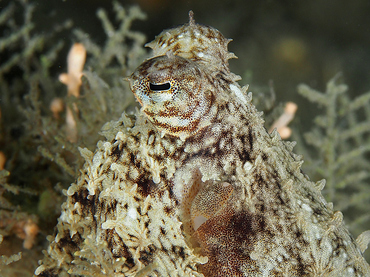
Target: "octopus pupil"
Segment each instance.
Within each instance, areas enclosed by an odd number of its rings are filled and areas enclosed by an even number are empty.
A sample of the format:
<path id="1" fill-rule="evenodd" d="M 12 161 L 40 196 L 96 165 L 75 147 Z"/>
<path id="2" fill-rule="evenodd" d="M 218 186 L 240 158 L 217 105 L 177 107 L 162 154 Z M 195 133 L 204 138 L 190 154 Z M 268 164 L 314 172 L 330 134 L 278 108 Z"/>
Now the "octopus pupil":
<path id="1" fill-rule="evenodd" d="M 156 84 L 154 84 L 150 83 L 150 90 L 154 91 L 158 91 L 169 90 L 171 86 L 170 83 Z"/>

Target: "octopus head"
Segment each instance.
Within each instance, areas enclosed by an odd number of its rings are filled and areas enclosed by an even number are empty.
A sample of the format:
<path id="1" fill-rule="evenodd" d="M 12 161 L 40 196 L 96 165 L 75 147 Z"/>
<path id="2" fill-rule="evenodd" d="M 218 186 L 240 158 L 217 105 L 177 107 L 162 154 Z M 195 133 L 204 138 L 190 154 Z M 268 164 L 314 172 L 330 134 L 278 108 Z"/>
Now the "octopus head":
<path id="1" fill-rule="evenodd" d="M 167 54 L 150 59 L 141 64 L 129 78 L 131 90 L 142 107 L 142 110 L 148 118 L 157 128 L 165 133 L 184 139 L 196 133 L 201 129 L 210 124 L 212 105 L 214 98 L 211 87 L 205 75 L 195 62 L 188 59 L 173 55 L 171 52 Z"/>

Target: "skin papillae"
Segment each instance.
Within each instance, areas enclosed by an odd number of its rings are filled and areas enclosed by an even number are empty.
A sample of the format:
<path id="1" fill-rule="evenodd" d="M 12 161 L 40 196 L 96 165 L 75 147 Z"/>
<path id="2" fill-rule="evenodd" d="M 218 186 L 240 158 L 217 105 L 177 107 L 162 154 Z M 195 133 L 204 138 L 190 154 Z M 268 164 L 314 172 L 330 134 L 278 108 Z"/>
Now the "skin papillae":
<path id="1" fill-rule="evenodd" d="M 153 58 L 144 61 L 129 78 L 131 89 L 142 106 L 141 110 L 130 116 L 123 114 L 119 121 L 108 123 L 104 129 L 107 141 L 99 143 L 95 154 L 83 148 L 81 152 L 86 161 L 79 178 L 67 191 L 68 198 L 57 226 L 57 235 L 51 242 L 47 254 L 35 274 L 39 276 L 68 276 L 73 275 L 98 276 L 370 276 L 369 266 L 362 256 L 363 248 L 352 237 L 344 225 L 341 212 L 333 210 L 333 205 L 326 202 L 321 193 L 325 182 L 312 183 L 301 171 L 302 158 L 291 151 L 295 143 L 283 142 L 275 130 L 270 135 L 264 127 L 262 118 L 251 102 L 251 96 L 237 82 L 240 78 L 229 71 L 228 60 L 236 56 L 226 50 L 229 41 L 216 29 L 195 23 L 191 14 L 189 23 L 173 29 L 163 31 L 149 46 L 153 49 Z"/>

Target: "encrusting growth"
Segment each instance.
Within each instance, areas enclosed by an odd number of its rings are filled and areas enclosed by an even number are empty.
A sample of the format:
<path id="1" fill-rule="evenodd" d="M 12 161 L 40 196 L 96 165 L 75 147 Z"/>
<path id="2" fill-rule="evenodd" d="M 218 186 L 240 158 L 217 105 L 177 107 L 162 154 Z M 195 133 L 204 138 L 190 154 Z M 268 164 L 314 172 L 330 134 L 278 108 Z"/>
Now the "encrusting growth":
<path id="1" fill-rule="evenodd" d="M 163 31 L 149 46 L 153 49 L 153 57 L 143 62 L 129 78 L 131 89 L 143 108 L 134 115 L 123 114 L 119 121 L 107 123 L 103 132 L 109 140 L 99 142 L 95 154 L 86 149 L 80 150 L 86 162 L 76 183 L 71 185 L 67 192 L 68 197 L 58 224 L 56 237 L 52 240 L 47 254 L 34 274 L 42 276 L 228 276 L 370 276 L 370 267 L 361 255 L 369 236 L 365 234 L 356 242 L 345 228 L 341 212 L 333 210 L 333 205 L 326 202 L 320 191 L 326 182 L 313 183 L 301 170 L 302 158 L 291 151 L 295 143 L 282 141 L 277 131 L 267 132 L 260 114 L 251 103 L 251 95 L 236 82 L 241 78 L 230 72 L 227 60 L 236 56 L 226 50 L 229 41 L 216 29 L 195 23 L 191 11 L 189 24 Z"/>

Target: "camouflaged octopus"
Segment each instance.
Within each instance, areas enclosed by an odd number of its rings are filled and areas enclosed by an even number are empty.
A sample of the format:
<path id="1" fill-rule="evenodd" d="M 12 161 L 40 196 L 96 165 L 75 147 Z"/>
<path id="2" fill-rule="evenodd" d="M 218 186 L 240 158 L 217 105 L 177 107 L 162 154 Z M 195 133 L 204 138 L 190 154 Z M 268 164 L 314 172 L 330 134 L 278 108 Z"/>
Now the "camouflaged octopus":
<path id="1" fill-rule="evenodd" d="M 356 242 L 344 226 L 341 212 L 333 210 L 332 204 L 326 202 L 321 193 L 325 182 L 312 183 L 300 170 L 302 159 L 291 151 L 295 143 L 283 142 L 276 130 L 269 134 L 263 126 L 263 120 L 251 102 L 251 96 L 237 82 L 240 78 L 229 71 L 228 60 L 236 56 L 226 50 L 229 42 L 217 29 L 195 23 L 190 12 L 190 23 L 164 31 L 147 45 L 153 49 L 153 58 L 144 61 L 129 78 L 131 89 L 143 108 L 134 115 L 123 114 L 120 120 L 105 124 L 106 142 L 99 142 L 95 154 L 85 149 L 80 150 L 86 162 L 76 184 L 72 184 L 67 192 L 68 198 L 57 226 L 57 236 L 52 240 L 46 256 L 34 274 L 41 276 L 68 276 L 73 275 L 92 276 L 370 276 L 369 266 L 361 255 L 365 248 L 360 237 Z"/>

